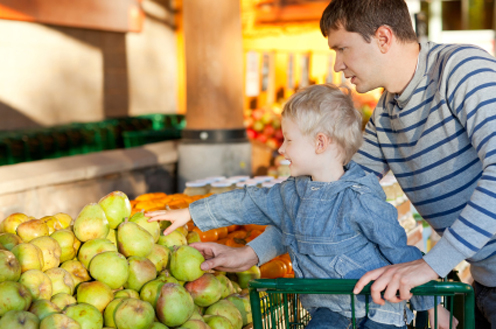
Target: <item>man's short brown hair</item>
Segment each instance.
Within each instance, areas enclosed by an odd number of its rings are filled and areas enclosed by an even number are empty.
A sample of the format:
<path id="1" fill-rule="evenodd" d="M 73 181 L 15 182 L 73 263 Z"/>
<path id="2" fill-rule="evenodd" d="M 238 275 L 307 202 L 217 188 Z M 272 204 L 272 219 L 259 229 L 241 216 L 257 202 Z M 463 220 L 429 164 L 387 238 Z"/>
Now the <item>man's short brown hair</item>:
<path id="1" fill-rule="evenodd" d="M 370 42 L 372 37 L 380 26 L 386 25 L 390 27 L 398 39 L 403 42 L 410 42 L 418 40 L 414 30 L 408 8 L 404 0 L 332 0 L 323 13 L 320 23 L 320 29 L 325 38 L 331 30 L 337 30 L 342 26 L 346 31 L 359 33 L 363 37 L 365 41 Z"/>

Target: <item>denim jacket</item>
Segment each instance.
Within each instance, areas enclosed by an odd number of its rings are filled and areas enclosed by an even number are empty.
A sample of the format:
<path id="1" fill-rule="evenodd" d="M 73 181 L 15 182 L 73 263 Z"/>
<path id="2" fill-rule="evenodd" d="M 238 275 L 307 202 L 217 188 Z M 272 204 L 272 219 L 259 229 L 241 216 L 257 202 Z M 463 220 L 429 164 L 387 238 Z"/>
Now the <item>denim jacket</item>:
<path id="1" fill-rule="evenodd" d="M 202 230 L 237 224 L 250 224 L 273 225 L 282 232 L 283 243 L 291 257 L 296 278 L 333 278 L 358 279 L 368 271 L 391 264 L 411 261 L 422 258 L 421 252 L 415 247 L 407 245 L 407 239 L 405 231 L 399 224 L 395 207 L 386 202 L 386 196 L 375 175 L 367 174 L 355 162 L 350 162 L 345 168 L 345 174 L 336 182 L 313 182 L 309 176 L 291 177 L 286 181 L 269 188 L 250 187 L 216 195 L 196 201 L 190 205 L 191 216 L 196 225 Z M 369 318 L 375 322 L 400 326 L 410 322 L 413 316 L 410 310 L 406 307 L 405 303 L 387 303 L 383 306 L 376 304 L 370 299 L 369 310 Z M 351 318 L 351 297 L 347 295 L 326 295 L 308 294 L 300 296 L 303 306 L 309 310 L 321 307 L 325 307 Z M 411 302 L 415 309 L 424 310 L 434 306 L 434 297 L 414 297 Z M 365 317 L 365 296 L 356 296 L 355 307 L 357 317 Z"/>

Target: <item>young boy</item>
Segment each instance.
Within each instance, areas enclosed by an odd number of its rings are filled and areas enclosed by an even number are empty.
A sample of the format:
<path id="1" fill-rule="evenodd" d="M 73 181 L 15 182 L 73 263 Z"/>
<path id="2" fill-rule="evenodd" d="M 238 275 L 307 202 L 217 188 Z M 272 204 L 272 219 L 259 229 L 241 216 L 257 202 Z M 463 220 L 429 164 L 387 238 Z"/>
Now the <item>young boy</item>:
<path id="1" fill-rule="evenodd" d="M 420 259 L 422 255 L 418 249 L 407 245 L 406 233 L 398 222 L 396 209 L 385 201 L 385 195 L 375 175 L 367 175 L 351 158 L 362 144 L 361 117 L 354 108 L 351 98 L 333 85 L 313 85 L 302 90 L 292 96 L 285 105 L 282 115 L 282 126 L 284 142 L 279 151 L 290 162 L 291 178 L 271 188 L 250 187 L 216 195 L 193 202 L 188 209 L 146 213 L 153 220 L 167 220 L 173 223 L 163 234 L 168 234 L 192 219 L 200 229 L 205 230 L 235 224 L 250 224 L 273 225 L 280 229 L 297 278 L 333 278 L 358 279 L 368 271 L 387 265 Z M 351 321 L 351 296 L 301 294 L 301 303 L 313 316 L 307 328 L 349 328 Z M 369 304 L 369 316 L 365 317 L 365 296 L 357 296 L 356 309 L 358 328 L 405 328 L 414 316 L 404 303 Z M 415 297 L 410 301 L 416 310 L 428 309 L 432 320 L 434 297 Z M 441 328 L 449 327 L 449 312 L 438 306 L 438 322 Z"/>

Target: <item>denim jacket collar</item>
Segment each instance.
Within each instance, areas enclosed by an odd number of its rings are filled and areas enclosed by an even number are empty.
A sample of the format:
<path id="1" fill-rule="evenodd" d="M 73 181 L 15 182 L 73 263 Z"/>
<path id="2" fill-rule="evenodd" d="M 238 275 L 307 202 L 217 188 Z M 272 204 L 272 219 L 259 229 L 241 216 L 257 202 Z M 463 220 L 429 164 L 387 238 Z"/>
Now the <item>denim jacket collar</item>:
<path id="1" fill-rule="evenodd" d="M 339 180 L 332 182 L 326 182 L 312 181 L 310 176 L 289 177 L 290 180 L 295 180 L 296 188 L 298 195 L 305 197 L 312 195 L 312 197 L 318 197 L 319 194 L 324 195 L 328 198 L 334 194 L 336 194 L 350 187 L 357 192 L 362 194 L 367 193 L 378 195 L 385 198 L 385 194 L 378 182 L 378 178 L 372 174 L 366 174 L 356 162 L 350 161 L 344 168 L 345 172 Z"/>

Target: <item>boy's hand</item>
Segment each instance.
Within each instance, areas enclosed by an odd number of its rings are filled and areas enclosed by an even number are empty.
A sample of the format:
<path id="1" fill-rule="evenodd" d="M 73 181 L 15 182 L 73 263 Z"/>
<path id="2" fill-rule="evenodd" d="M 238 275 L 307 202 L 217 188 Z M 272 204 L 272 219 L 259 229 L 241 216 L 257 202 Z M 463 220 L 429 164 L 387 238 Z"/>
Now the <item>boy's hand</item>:
<path id="1" fill-rule="evenodd" d="M 150 217 L 149 222 L 166 220 L 171 222 L 171 224 L 163 233 L 163 235 L 168 235 L 180 226 L 184 226 L 191 218 L 190 212 L 188 208 L 172 210 L 166 210 L 147 212 L 146 211 L 145 216 Z"/>
<path id="2" fill-rule="evenodd" d="M 431 326 L 431 328 L 440 329 L 449 329 L 450 327 L 450 312 L 441 305 L 437 305 L 437 323 L 438 327 L 437 328 L 433 327 L 435 326 L 435 319 L 434 308 L 428 310 L 429 319 Z M 459 322 L 455 317 L 452 317 L 452 327 L 450 328 L 456 328 Z"/>

